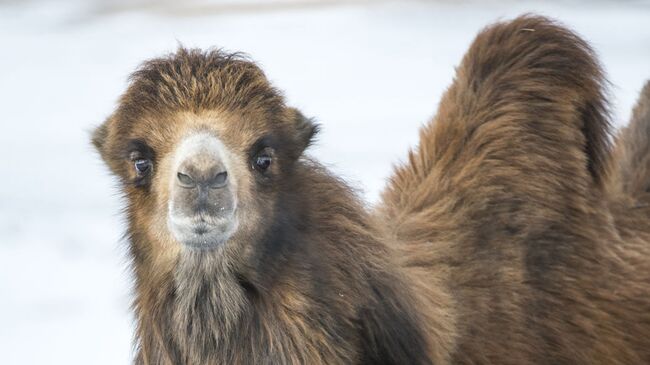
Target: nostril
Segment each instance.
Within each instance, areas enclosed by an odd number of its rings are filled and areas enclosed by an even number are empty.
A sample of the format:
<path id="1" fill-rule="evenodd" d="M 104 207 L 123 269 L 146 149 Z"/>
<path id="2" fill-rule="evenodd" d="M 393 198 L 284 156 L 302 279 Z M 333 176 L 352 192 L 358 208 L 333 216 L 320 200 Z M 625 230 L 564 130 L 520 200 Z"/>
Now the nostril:
<path id="1" fill-rule="evenodd" d="M 179 172 L 177 174 L 178 181 L 180 186 L 188 188 L 192 188 L 196 186 L 196 183 L 189 175 Z"/>
<path id="2" fill-rule="evenodd" d="M 215 175 L 212 180 L 210 184 L 211 189 L 212 188 L 220 188 L 225 186 L 226 184 L 228 175 L 226 171 L 224 171 Z"/>

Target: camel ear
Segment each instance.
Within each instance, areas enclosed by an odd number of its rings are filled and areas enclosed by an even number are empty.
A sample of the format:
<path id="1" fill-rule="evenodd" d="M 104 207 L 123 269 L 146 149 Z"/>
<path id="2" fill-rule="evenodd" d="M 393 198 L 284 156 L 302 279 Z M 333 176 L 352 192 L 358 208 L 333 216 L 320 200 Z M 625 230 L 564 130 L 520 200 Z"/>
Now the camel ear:
<path id="1" fill-rule="evenodd" d="M 293 122 L 297 145 L 296 157 L 300 156 L 304 151 L 314 140 L 315 135 L 318 133 L 319 127 L 313 120 L 313 119 L 305 117 L 301 112 L 294 108 L 290 108 L 291 118 Z"/>
<path id="2" fill-rule="evenodd" d="M 93 130 L 92 135 L 92 142 L 96 149 L 101 152 L 103 146 L 107 137 L 108 133 L 107 126 L 103 124 Z"/>
<path id="3" fill-rule="evenodd" d="M 91 139 L 92 143 L 103 159 L 106 159 L 107 146 L 108 134 L 109 134 L 108 129 L 108 120 L 93 130 Z"/>

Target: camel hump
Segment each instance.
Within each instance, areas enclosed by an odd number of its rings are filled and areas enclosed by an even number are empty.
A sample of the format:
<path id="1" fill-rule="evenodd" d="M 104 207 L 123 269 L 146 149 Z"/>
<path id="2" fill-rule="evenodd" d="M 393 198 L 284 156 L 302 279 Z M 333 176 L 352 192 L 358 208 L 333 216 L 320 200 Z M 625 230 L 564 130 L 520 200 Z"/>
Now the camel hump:
<path id="1" fill-rule="evenodd" d="M 605 93 L 603 72 L 590 46 L 572 31 L 543 16 L 525 15 L 511 21 L 493 24 L 479 33 L 458 67 L 454 81 L 443 96 L 436 117 L 421 130 L 419 147 L 410 153 L 408 163 L 398 168 L 384 194 L 384 200 L 390 204 L 401 205 L 402 214 L 419 210 L 455 193 L 465 206 L 470 202 L 493 207 L 509 200 L 546 206 L 557 203 L 554 207 L 559 211 L 576 200 L 566 197 L 587 196 L 592 189 L 600 189 L 605 178 L 610 150 L 610 125 Z"/>
<path id="2" fill-rule="evenodd" d="M 605 78 L 593 51 L 587 43 L 572 31 L 546 18 L 533 15 L 524 15 L 513 20 L 494 24 L 480 32 L 463 58 L 452 83 L 443 96 L 437 114 L 420 132 L 420 142 L 415 150 L 411 151 L 407 162 L 397 168 L 382 197 L 389 214 L 399 221 L 401 217 L 430 216 L 439 210 L 460 209 L 457 214 L 475 217 L 498 215 L 505 221 L 547 219 L 560 221 L 567 211 L 582 210 L 596 191 L 600 191 L 606 178 L 610 153 L 610 128 L 608 106 L 605 96 Z"/>
<path id="3" fill-rule="evenodd" d="M 457 77 L 459 93 L 456 105 L 466 108 L 464 122 L 468 131 L 475 132 L 474 143 L 488 146 L 492 141 L 497 148 L 499 139 L 520 138 L 518 152 L 524 153 L 531 158 L 552 162 L 551 171 L 568 172 L 566 168 L 584 167 L 596 184 L 603 183 L 609 151 L 610 129 L 608 110 L 604 95 L 604 76 L 598 61 L 589 45 L 575 33 L 544 17 L 527 15 L 509 22 L 492 25 L 479 34 L 464 58 Z"/>

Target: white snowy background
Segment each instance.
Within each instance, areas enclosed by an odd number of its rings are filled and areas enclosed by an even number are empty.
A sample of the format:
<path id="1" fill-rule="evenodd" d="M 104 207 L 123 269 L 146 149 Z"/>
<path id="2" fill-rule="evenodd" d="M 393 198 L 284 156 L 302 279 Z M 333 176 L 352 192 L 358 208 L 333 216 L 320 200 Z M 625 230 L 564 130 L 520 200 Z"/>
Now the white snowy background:
<path id="1" fill-rule="evenodd" d="M 616 126 L 624 125 L 643 82 L 650 77 L 650 3 L 646 1 L 564 1 L 538 2 L 516 1 L 353 1 L 347 0 L 227 1 L 14 1 L 0 0 L 0 364 L 127 364 L 131 360 L 133 323 L 130 311 L 130 281 L 122 233 L 121 203 L 116 185 L 89 144 L 89 131 L 109 114 L 126 85 L 127 77 L 143 60 L 173 51 L 179 45 L 204 48 L 216 46 L 248 53 L 263 67 L 271 81 L 285 92 L 289 102 L 323 124 L 318 144 L 309 152 L 361 189 L 368 202 L 375 201 L 392 164 L 400 160 L 417 141 L 417 130 L 434 113 L 439 98 L 451 80 L 456 65 L 476 33 L 488 23 L 527 12 L 536 12 L 557 18 L 587 38 L 599 53 L 610 80 Z"/>

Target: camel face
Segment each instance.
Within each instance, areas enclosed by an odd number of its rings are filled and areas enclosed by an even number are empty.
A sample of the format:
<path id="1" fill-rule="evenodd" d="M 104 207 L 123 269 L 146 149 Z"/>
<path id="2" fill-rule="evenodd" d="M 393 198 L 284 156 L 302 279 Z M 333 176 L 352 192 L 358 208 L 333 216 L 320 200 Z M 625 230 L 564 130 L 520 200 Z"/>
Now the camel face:
<path id="1" fill-rule="evenodd" d="M 272 129 L 258 124 L 265 116 L 250 116 L 218 111 L 200 114 L 181 113 L 176 117 L 179 123 L 177 137 L 170 136 L 171 146 L 164 148 L 169 153 L 160 159 L 162 170 L 159 177 L 157 198 L 161 200 L 160 206 L 166 206 L 158 220 L 166 222 L 166 228 L 171 238 L 184 247 L 192 249 L 216 249 L 231 240 L 233 245 L 250 237 L 256 237 L 264 219 L 274 216 L 275 184 L 282 182 L 287 165 L 292 162 L 280 154 L 283 148 L 273 141 L 282 140 L 281 132 L 276 134 Z M 257 121 L 253 123 L 248 122 L 249 118 Z M 277 147 L 280 151 L 279 156 L 275 153 Z"/>
<path id="2" fill-rule="evenodd" d="M 94 133 L 93 142 L 112 171 L 121 179 L 127 199 L 130 221 L 129 234 L 135 242 L 134 249 L 143 254 L 171 262 L 183 251 L 216 251 L 229 257 L 244 258 L 246 252 L 255 252 L 250 243 L 267 233 L 269 224 L 275 218 L 278 191 L 292 174 L 293 165 L 307 147 L 316 127 L 295 109 L 286 106 L 282 97 L 272 88 L 259 68 L 249 61 L 225 56 L 217 52 L 206 54 L 181 52 L 172 60 L 154 60 L 135 73 L 130 87 L 121 99 L 119 108 Z"/>
<path id="3" fill-rule="evenodd" d="M 291 130 L 276 120 L 264 120 L 264 113 L 253 115 L 242 112 L 212 110 L 204 112 L 179 111 L 168 116 L 144 117 L 115 128 L 131 131 L 118 139 L 129 141 L 118 154 L 129 157 L 117 163 L 122 171 L 132 213 L 147 222 L 144 234 L 166 244 L 162 251 L 213 250 L 229 246 L 245 245 L 251 238 L 263 234 L 259 228 L 274 215 L 276 184 L 281 182 L 292 162 L 285 149 Z"/>

